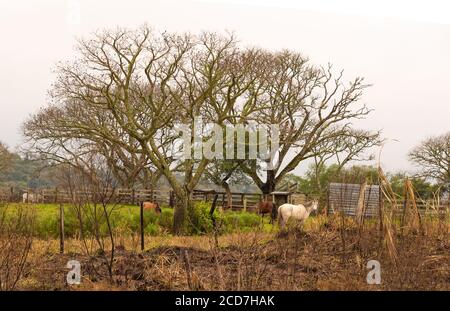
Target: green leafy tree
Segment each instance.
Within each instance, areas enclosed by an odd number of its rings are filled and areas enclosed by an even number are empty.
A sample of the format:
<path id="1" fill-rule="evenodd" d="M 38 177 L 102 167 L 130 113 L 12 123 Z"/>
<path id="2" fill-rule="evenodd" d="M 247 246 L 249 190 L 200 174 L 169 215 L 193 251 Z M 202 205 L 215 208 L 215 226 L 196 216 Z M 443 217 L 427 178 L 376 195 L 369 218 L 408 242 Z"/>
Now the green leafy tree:
<path id="1" fill-rule="evenodd" d="M 1 142 L 0 143 L 0 175 L 4 175 L 11 167 L 12 161 L 12 155 L 8 150 L 7 146 Z"/>
<path id="2" fill-rule="evenodd" d="M 299 187 L 299 191 L 308 195 L 322 198 L 326 197 L 328 185 L 331 182 L 356 183 L 360 184 L 365 181 L 371 184 L 378 184 L 378 175 L 376 167 L 361 165 L 356 165 L 346 168 L 336 164 L 329 165 L 321 164 L 321 167 L 317 168 L 314 163 L 311 164 L 304 177 L 295 176 L 289 175 L 289 179 L 284 179 L 298 182 Z"/>
<path id="3" fill-rule="evenodd" d="M 440 188 L 438 184 L 430 182 L 423 178 L 418 177 L 414 177 L 410 178 L 406 173 L 402 172 L 398 172 L 393 174 L 389 174 L 388 177 L 391 186 L 393 190 L 400 198 L 404 198 L 405 186 L 405 181 L 408 177 L 411 181 L 412 185 L 420 199 L 426 200 L 433 199 L 435 195 Z"/>

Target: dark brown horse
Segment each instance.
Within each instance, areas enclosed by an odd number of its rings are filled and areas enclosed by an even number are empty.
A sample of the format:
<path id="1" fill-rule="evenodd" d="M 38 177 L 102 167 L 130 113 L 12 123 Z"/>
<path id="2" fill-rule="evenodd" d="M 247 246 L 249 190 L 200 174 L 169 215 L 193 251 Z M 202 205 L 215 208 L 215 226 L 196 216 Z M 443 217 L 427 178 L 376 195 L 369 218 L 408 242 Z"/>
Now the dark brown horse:
<path id="1" fill-rule="evenodd" d="M 161 209 L 158 203 L 156 202 L 141 202 L 141 206 L 142 206 L 144 210 L 154 211 L 156 214 L 160 214 L 161 213 Z"/>
<path id="2" fill-rule="evenodd" d="M 272 201 L 266 200 L 264 200 L 259 202 L 257 208 L 258 208 L 258 212 L 263 218 L 265 214 L 269 214 L 271 217 L 270 223 L 273 223 L 274 219 L 276 219 L 276 214 L 277 210 L 275 205 Z"/>

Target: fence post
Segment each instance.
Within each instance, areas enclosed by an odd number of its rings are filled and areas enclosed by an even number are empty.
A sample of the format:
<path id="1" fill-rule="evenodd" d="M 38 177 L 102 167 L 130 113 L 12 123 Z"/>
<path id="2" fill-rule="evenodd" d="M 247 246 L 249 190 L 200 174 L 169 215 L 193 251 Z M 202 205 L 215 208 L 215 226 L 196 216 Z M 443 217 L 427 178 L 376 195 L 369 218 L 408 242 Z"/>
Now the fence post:
<path id="1" fill-rule="evenodd" d="M 405 179 L 404 190 L 403 208 L 401 218 L 400 227 L 401 225 L 401 233 L 403 234 L 404 225 L 405 225 L 406 216 L 406 212 L 408 205 L 408 200 L 407 183 Z"/>
<path id="2" fill-rule="evenodd" d="M 59 217 L 60 231 L 60 253 L 63 254 L 64 252 L 64 208 L 62 203 L 60 203 L 60 213 Z"/>
<path id="3" fill-rule="evenodd" d="M 379 221 L 380 221 L 379 226 L 379 231 L 382 232 L 383 232 L 383 226 L 384 208 L 384 200 L 383 196 L 382 187 L 383 186 L 379 185 Z"/>
<path id="4" fill-rule="evenodd" d="M 135 203 L 135 190 L 133 187 L 132 192 L 131 204 L 134 205 Z"/>
<path id="5" fill-rule="evenodd" d="M 216 208 L 218 198 L 218 194 L 214 192 L 214 196 L 210 211 L 210 218 L 211 218 L 214 230 L 214 239 L 216 248 L 218 248 L 218 239 L 217 234 L 218 236 L 218 230 L 215 215 L 214 217 L 214 212 Z"/>
<path id="6" fill-rule="evenodd" d="M 58 201 L 58 187 L 55 187 L 54 196 L 54 200 L 56 204 Z"/>
<path id="7" fill-rule="evenodd" d="M 191 275 L 191 267 L 189 258 L 188 253 L 189 252 L 185 249 L 183 252 L 182 250 L 183 260 L 185 264 L 185 269 L 187 277 L 187 281 L 189 290 L 193 290 L 192 280 Z"/>
<path id="8" fill-rule="evenodd" d="M 140 204 L 140 227 L 141 245 L 141 251 L 144 251 L 144 221 L 143 204 Z"/>
<path id="9" fill-rule="evenodd" d="M 152 184 L 151 189 L 151 198 L 150 202 L 154 202 L 153 203 L 155 202 L 154 193 L 154 188 Z"/>
<path id="10" fill-rule="evenodd" d="M 247 210 L 247 199 L 244 194 L 243 199 L 243 209 L 245 213 Z"/>
<path id="11" fill-rule="evenodd" d="M 359 193 L 357 205 L 355 216 L 356 220 L 359 225 L 361 225 L 365 216 L 365 212 L 364 208 L 365 204 L 365 194 L 367 185 L 367 181 L 363 182 L 365 183 L 360 184 L 360 188 Z"/>
<path id="12" fill-rule="evenodd" d="M 327 190 L 327 205 L 325 211 L 325 216 L 329 217 L 330 203 L 330 183 L 328 183 Z"/>

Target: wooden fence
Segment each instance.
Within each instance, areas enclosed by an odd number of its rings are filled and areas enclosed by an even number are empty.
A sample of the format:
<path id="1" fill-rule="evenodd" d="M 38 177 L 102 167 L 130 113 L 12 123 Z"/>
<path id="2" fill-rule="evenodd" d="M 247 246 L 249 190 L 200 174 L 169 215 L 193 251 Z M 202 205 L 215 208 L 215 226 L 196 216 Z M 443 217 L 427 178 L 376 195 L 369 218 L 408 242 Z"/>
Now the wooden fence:
<path id="1" fill-rule="evenodd" d="M 362 193 L 361 184 L 330 183 L 328 190 L 328 213 L 331 214 L 339 211 L 348 216 L 357 216 L 358 212 L 358 205 L 362 205 L 364 213 L 364 217 L 379 217 L 380 209 L 380 205 L 384 199 L 382 194 L 380 194 L 380 189 L 379 185 L 366 185 L 364 191 L 364 196 Z M 442 214 L 450 213 L 450 207 L 449 202 L 441 202 L 439 206 L 435 206 L 432 202 L 417 202 L 416 204 L 419 212 L 421 215 Z M 403 212 L 404 207 L 403 202 L 398 201 L 395 208 L 396 214 L 401 215 Z"/>
<path id="2" fill-rule="evenodd" d="M 18 202 L 22 200 L 22 193 L 30 193 L 35 195 L 36 202 L 29 203 L 69 203 L 75 200 L 100 201 L 102 197 L 110 197 L 112 202 L 136 205 L 144 201 L 150 201 L 157 202 L 162 205 L 174 207 L 175 198 L 173 192 L 169 187 L 156 189 L 128 189 L 124 188 L 112 189 L 103 189 L 98 192 L 78 190 L 70 191 L 65 189 L 55 188 L 32 190 L 22 190 L 18 193 L 10 189 L 0 189 L 0 201 Z M 232 199 L 231 206 L 232 210 L 247 210 L 251 211 L 255 210 L 258 203 L 262 198 L 262 194 L 256 193 L 232 192 L 231 195 Z M 218 198 L 217 207 L 225 207 L 227 204 L 227 196 L 225 192 L 218 191 L 214 192 L 204 190 L 194 190 L 191 198 L 195 201 L 211 201 L 214 196 L 214 193 L 218 193 Z"/>
<path id="3" fill-rule="evenodd" d="M 121 188 L 115 189 L 102 189 L 98 192 L 82 190 L 74 190 L 72 191 L 58 188 L 40 189 L 35 190 L 27 189 L 18 190 L 11 188 L 0 188 L 0 201 L 15 202 L 21 202 L 23 193 L 33 194 L 29 198 L 25 197 L 25 200 L 30 200 L 30 203 L 69 203 L 75 200 L 99 201 L 103 198 L 109 198 L 113 202 L 127 204 L 138 204 L 143 201 L 155 201 L 161 204 L 170 205 L 173 197 L 171 189 L 167 188 L 151 190 L 149 189 L 125 189 Z"/>
<path id="4" fill-rule="evenodd" d="M 103 189 L 99 192 L 75 190 L 77 191 L 71 191 L 55 188 L 51 189 L 41 189 L 38 193 L 42 195 L 42 199 L 43 203 L 68 203 L 78 198 L 90 201 L 97 201 L 103 197 L 111 197 L 111 201 L 118 203 L 137 205 L 141 202 L 146 201 L 154 201 L 166 205 L 170 205 L 170 199 L 172 194 L 170 189 L 160 189 L 156 190 L 144 189 L 125 189 L 121 188 L 115 189 Z"/>
<path id="5" fill-rule="evenodd" d="M 90 191 L 85 191 L 79 190 L 73 191 L 57 188 L 52 188 L 33 190 L 27 190 L 13 191 L 13 189 L 8 189 L 4 188 L 0 189 L 0 201 L 18 202 L 22 201 L 22 194 L 26 192 L 37 195 L 37 202 L 28 202 L 31 203 L 69 203 L 75 200 L 100 201 L 102 197 L 111 196 L 111 202 L 126 204 L 137 205 L 143 201 L 152 201 L 157 202 L 162 205 L 173 207 L 175 203 L 175 197 L 172 190 L 168 187 L 155 189 L 132 189 L 120 188 L 112 190 L 104 189 L 97 193 Z M 231 210 L 237 210 L 256 211 L 258 203 L 263 199 L 263 193 L 231 192 Z M 212 201 L 214 194 L 218 194 L 217 208 L 228 208 L 228 198 L 225 191 L 200 190 L 194 190 L 191 198 L 195 201 L 204 201 L 208 202 Z M 304 194 L 294 193 L 290 195 L 289 202 L 295 204 L 304 203 L 307 199 Z"/>
<path id="6" fill-rule="evenodd" d="M 102 190 L 101 194 L 95 193 L 91 191 L 70 191 L 57 188 L 41 189 L 27 192 L 39 195 L 38 199 L 39 203 L 70 203 L 76 198 L 93 201 L 98 200 L 101 196 L 110 193 L 112 201 L 117 203 L 137 205 L 143 201 L 154 201 L 160 204 L 173 207 L 175 203 L 175 198 L 172 190 L 168 187 L 163 187 L 156 189 L 131 189 L 119 188 L 114 190 Z M 327 212 L 330 214 L 337 211 L 343 211 L 344 215 L 352 216 L 356 215 L 361 186 L 358 184 L 348 184 L 330 183 L 328 190 L 328 205 Z M 260 193 L 231 192 L 231 210 L 237 210 L 256 211 L 257 205 L 264 196 Z M 383 197 L 380 198 L 379 186 L 375 185 L 368 185 L 365 190 L 364 199 L 365 217 L 378 217 L 379 213 L 379 205 Z M 215 193 L 218 193 L 217 208 L 227 208 L 227 193 L 223 191 L 201 190 L 194 190 L 191 197 L 195 201 L 212 201 Z M 18 202 L 22 201 L 22 194 L 28 191 L 23 189 L 19 190 L 11 188 L 0 188 L 0 202 Z M 450 210 L 450 206 L 448 202 L 441 202 L 441 206 L 437 208 L 431 204 L 426 202 L 418 202 L 417 204 L 420 214 L 446 213 Z M 309 199 L 304 194 L 298 193 L 292 193 L 289 197 L 289 203 L 297 204 L 304 203 Z M 403 203 L 399 200 L 397 210 L 400 213 L 403 209 Z"/>
<path id="7" fill-rule="evenodd" d="M 251 193 L 235 192 L 231 192 L 231 209 L 235 210 L 256 211 L 257 205 L 262 199 L 262 193 Z M 218 207 L 227 208 L 228 200 L 226 192 L 220 191 L 196 190 L 193 193 L 192 197 L 194 201 L 211 201 L 216 193 L 218 194 L 217 205 Z"/>

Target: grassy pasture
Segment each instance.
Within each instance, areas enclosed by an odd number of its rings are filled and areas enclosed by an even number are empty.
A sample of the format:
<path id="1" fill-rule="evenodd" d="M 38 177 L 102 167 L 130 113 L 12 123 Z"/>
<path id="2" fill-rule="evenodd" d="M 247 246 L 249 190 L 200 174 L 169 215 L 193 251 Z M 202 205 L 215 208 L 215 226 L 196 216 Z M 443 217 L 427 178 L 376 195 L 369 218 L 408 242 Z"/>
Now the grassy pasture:
<path id="1" fill-rule="evenodd" d="M 215 216 L 220 227 L 220 233 L 247 232 L 257 229 L 262 229 L 268 231 L 274 230 L 270 224 L 267 215 L 263 220 L 258 214 L 241 211 L 216 211 Z M 59 204 L 35 204 L 28 206 L 35 211 L 36 217 L 35 236 L 42 239 L 55 238 L 59 236 Z M 117 233 L 122 235 L 139 233 L 140 227 L 140 210 L 139 206 L 133 205 L 118 205 L 116 206 L 108 206 L 106 210 L 111 211 L 111 222 L 113 230 Z M 155 236 L 170 236 L 173 220 L 173 209 L 162 205 L 162 212 L 159 216 L 151 211 L 144 211 L 144 231 L 146 235 Z M 201 202 L 196 204 L 192 213 L 195 213 L 193 219 L 197 219 L 195 223 L 187 221 L 187 228 L 186 232 L 190 235 L 202 235 L 212 232 L 213 228 L 209 213 L 210 204 Z M 69 204 L 64 204 L 64 214 L 65 236 L 68 238 L 75 238 L 79 236 L 79 223 L 75 209 Z M 93 218 L 98 217 L 101 233 L 107 235 L 107 230 L 106 223 L 102 207 L 98 205 L 95 210 L 93 205 L 84 208 L 88 211 L 83 217 L 83 222 L 87 225 L 92 224 Z M 7 215 L 12 216 L 21 204 L 9 204 Z"/>

